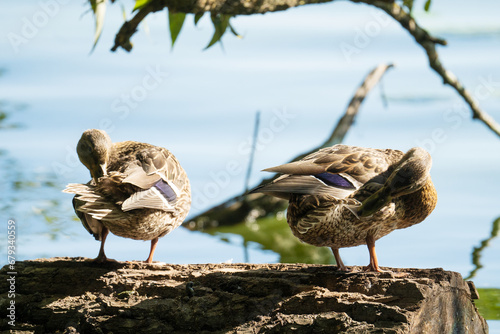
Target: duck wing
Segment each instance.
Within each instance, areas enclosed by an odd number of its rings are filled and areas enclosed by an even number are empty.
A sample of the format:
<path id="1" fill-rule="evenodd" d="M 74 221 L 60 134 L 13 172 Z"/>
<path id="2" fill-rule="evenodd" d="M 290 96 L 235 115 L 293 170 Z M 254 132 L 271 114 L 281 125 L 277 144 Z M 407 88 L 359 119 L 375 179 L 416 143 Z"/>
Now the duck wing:
<path id="1" fill-rule="evenodd" d="M 79 184 L 71 183 L 67 185 L 63 192 L 68 193 L 76 194 L 73 199 L 73 205 L 76 213 L 85 228 L 98 240 L 100 240 L 102 231 L 102 224 L 99 222 L 104 219 L 109 220 L 124 220 L 123 213 L 115 203 L 109 200 L 108 196 L 102 194 L 99 188 L 99 184 L 95 185 L 92 181 L 86 184 Z"/>
<path id="2" fill-rule="evenodd" d="M 90 215 L 81 211 L 81 209 L 85 204 L 85 202 L 78 199 L 78 194 L 73 197 L 72 203 L 76 214 L 82 223 L 82 224 L 89 233 L 93 235 L 96 240 L 101 240 L 103 226 L 101 222 L 95 219 Z"/>
<path id="3" fill-rule="evenodd" d="M 174 211 L 175 205 L 179 196 L 187 181 L 187 176 L 177 160 L 168 150 L 158 147 L 152 147 L 143 149 L 136 154 L 136 158 L 124 172 L 125 178 L 120 182 L 131 184 L 141 189 L 133 193 L 122 203 L 122 210 L 125 211 L 148 208 L 166 211 Z"/>
<path id="4" fill-rule="evenodd" d="M 387 176 L 385 172 L 392 168 L 393 164 L 403 156 L 403 152 L 395 150 L 382 150 L 343 145 L 337 145 L 330 147 L 324 148 L 307 156 L 301 160 L 263 170 L 284 174 L 273 181 L 254 190 L 256 192 L 264 192 L 279 197 L 288 198 L 290 194 L 332 195 L 336 198 L 345 198 L 365 185 L 373 187 L 370 183 L 383 184 Z"/>

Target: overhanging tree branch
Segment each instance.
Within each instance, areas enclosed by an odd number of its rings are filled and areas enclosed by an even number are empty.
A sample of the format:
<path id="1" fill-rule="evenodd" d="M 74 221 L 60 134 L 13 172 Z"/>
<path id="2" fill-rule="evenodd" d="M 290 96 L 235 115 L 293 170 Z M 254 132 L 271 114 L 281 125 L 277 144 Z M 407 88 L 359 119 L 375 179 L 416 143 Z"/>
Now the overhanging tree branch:
<path id="1" fill-rule="evenodd" d="M 290 8 L 304 5 L 331 2 L 336 0 L 194 0 L 190 1 L 182 0 L 152 0 L 142 7 L 132 19 L 124 23 L 116 36 L 114 45 L 111 50 L 116 51 L 120 46 L 129 52 L 132 47 L 130 40 L 131 36 L 136 32 L 139 24 L 148 14 L 168 8 L 170 11 L 177 12 L 197 14 L 201 14 L 208 12 L 213 14 L 232 15 L 242 15 L 263 14 L 269 12 L 282 11 Z M 369 4 L 373 4 L 376 2 L 382 2 L 387 4 L 395 2 L 394 0 L 363 0 L 362 2 Z"/>
<path id="2" fill-rule="evenodd" d="M 496 134 L 500 137 L 500 125 L 488 114 L 480 109 L 479 105 L 469 91 L 461 84 L 456 76 L 450 71 L 445 69 L 439 59 L 435 44 L 446 45 L 446 41 L 432 37 L 423 29 L 419 26 L 413 18 L 398 5 L 394 3 L 390 4 L 382 1 L 375 1 L 371 4 L 383 10 L 397 21 L 413 36 L 417 43 L 421 45 L 426 51 L 430 67 L 436 71 L 443 79 L 444 84 L 447 84 L 454 88 L 470 107 L 472 112 L 472 117 L 481 121 Z M 350 0 L 356 2 L 366 2 L 364 1 Z"/>
<path id="3" fill-rule="evenodd" d="M 130 39 L 137 30 L 138 25 L 148 14 L 168 8 L 171 12 L 178 12 L 200 14 L 209 12 L 213 15 L 217 14 L 226 15 L 241 15 L 262 14 L 267 12 L 282 11 L 290 8 L 304 5 L 331 2 L 336 0 L 194 0 L 190 1 L 180 0 L 152 0 L 142 7 L 131 20 L 125 22 L 120 29 L 116 36 L 114 45 L 111 50 L 115 51 L 120 47 L 128 51 L 132 49 Z M 470 92 L 462 85 L 451 71 L 445 69 L 439 59 L 435 44 L 446 45 L 446 41 L 432 36 L 418 25 L 411 15 L 392 0 L 350 0 L 351 2 L 368 4 L 376 7 L 384 11 L 400 23 L 402 27 L 412 35 L 418 44 L 422 46 L 426 52 L 429 60 L 429 65 L 443 78 L 443 82 L 453 87 L 469 106 L 472 112 L 472 117 L 481 121 L 496 134 L 500 137 L 500 125 L 488 114 L 481 109 Z"/>

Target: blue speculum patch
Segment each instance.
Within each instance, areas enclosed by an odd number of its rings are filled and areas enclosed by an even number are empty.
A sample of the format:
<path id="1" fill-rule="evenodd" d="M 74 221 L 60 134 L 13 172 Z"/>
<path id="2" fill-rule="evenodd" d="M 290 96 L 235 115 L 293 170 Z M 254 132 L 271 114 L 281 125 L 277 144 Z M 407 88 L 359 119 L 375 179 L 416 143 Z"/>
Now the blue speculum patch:
<path id="1" fill-rule="evenodd" d="M 343 188 L 348 189 L 355 189 L 355 188 L 351 182 L 345 178 L 338 174 L 335 174 L 327 172 L 325 172 L 318 174 L 314 175 L 314 176 L 322 181 L 326 184 L 330 186 Z"/>
<path id="2" fill-rule="evenodd" d="M 155 186 L 165 198 L 170 202 L 174 201 L 176 198 L 176 194 L 172 188 L 163 180 L 160 180 L 154 184 L 154 188 Z"/>

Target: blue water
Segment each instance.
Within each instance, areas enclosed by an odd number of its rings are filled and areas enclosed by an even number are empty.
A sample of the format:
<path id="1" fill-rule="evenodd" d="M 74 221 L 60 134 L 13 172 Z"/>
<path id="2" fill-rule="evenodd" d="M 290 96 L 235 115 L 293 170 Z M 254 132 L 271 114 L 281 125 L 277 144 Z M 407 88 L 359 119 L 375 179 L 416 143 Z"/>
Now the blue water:
<path id="1" fill-rule="evenodd" d="M 102 37 L 92 55 L 93 19 L 80 2 L 59 5 L 25 43 L 13 47 L 9 40 L 15 34 L 21 36 L 25 22 L 41 15 L 43 1 L 6 2 L 1 13 L 0 66 L 6 71 L 0 78 L 0 98 L 11 112 L 7 123 L 19 123 L 20 129 L 0 130 L 0 147 L 4 153 L 0 170 L 2 203 L 10 205 L 0 213 L 4 233 L 9 217 L 17 221 L 17 260 L 55 256 L 96 256 L 99 246 L 73 217 L 71 196 L 59 192 L 68 182 L 88 182 L 88 172 L 77 160 L 74 149 L 82 131 L 88 128 L 106 128 L 114 141 L 137 140 L 167 147 L 178 157 L 190 177 L 193 190 L 192 216 L 242 191 L 255 112 L 261 110 L 261 132 L 250 183 L 257 184 L 264 175 L 258 170 L 286 162 L 296 155 L 318 145 L 327 137 L 344 110 L 352 94 L 367 72 L 380 63 L 394 63 L 398 65 L 385 75 L 382 91 L 378 86 L 365 101 L 356 122 L 344 140 L 345 144 L 406 150 L 413 146 L 423 146 L 433 154 L 432 176 L 439 195 L 438 207 L 425 222 L 409 229 L 394 232 L 377 242 L 377 252 L 382 266 L 427 268 L 440 267 L 467 275 L 474 267 L 471 262 L 471 250 L 490 235 L 493 220 L 500 216 L 498 187 L 500 183 L 500 139 L 479 122 L 471 120 L 471 114 L 454 91 L 442 85 L 440 78 L 429 69 L 423 50 L 395 23 L 369 6 L 340 3 L 308 6 L 279 13 L 235 18 L 232 25 L 245 37 L 241 40 L 229 34 L 223 39 L 224 47 L 217 46 L 203 52 L 214 30 L 206 16 L 195 28 L 189 15 L 175 47 L 171 52 L 165 12 L 152 15 L 133 38 L 134 48 L 131 53 L 109 51 L 122 18 L 119 5 L 109 7 Z M 478 2 L 473 6 L 445 0 L 433 1 L 431 14 L 422 13 L 418 2 L 415 11 L 420 23 L 437 36 L 446 38 L 450 45 L 439 48 L 442 61 L 474 94 L 483 109 L 500 122 L 500 25 L 498 18 L 500 3 L 492 0 Z M 154 260 L 177 263 L 244 261 L 244 253 L 237 235 L 228 244 L 208 235 L 180 228 L 161 240 Z M 500 287 L 499 239 L 493 239 L 481 256 L 482 268 L 474 279 L 477 287 Z M 106 243 L 107 255 L 119 260 L 146 259 L 149 244 L 111 236 Z M 346 265 L 365 264 L 367 253 L 364 247 L 341 250 Z M 251 262 L 277 262 L 278 255 L 252 245 L 249 256 Z M 30 180 L 35 184 L 14 190 L 8 181 L 17 177 Z M 356 49 L 349 57 L 341 51 L 346 44 Z M 491 332 L 500 332 L 498 321 L 490 321 Z M 0 263 L 4 263 L 6 240 L 2 240 Z M 388 107 L 384 108 L 381 93 L 387 95 Z M 360 35 L 371 34 L 361 42 Z"/>

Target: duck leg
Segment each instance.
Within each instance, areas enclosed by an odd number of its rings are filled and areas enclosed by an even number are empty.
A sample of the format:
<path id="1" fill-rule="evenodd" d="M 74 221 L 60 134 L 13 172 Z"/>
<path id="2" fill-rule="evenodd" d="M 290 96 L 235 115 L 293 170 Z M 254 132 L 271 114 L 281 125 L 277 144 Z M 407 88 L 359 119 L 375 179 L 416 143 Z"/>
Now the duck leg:
<path id="1" fill-rule="evenodd" d="M 378 261 L 377 256 L 375 250 L 375 240 L 373 236 L 369 234 L 366 238 L 366 243 L 369 251 L 370 257 L 370 263 L 366 268 L 365 266 L 365 271 L 371 271 L 382 272 L 382 271 L 378 265 Z"/>
<path id="2" fill-rule="evenodd" d="M 338 269 L 341 271 L 349 271 L 345 265 L 344 265 L 339 253 L 339 249 L 337 248 L 333 248 L 333 247 L 331 248 L 335 258 L 337 265 Z"/>
<path id="3" fill-rule="evenodd" d="M 149 255 L 145 262 L 148 263 L 152 263 L 153 261 L 153 257 L 158 241 L 158 237 L 157 237 L 153 239 L 152 238 L 151 243 L 150 253 Z"/>
<path id="4" fill-rule="evenodd" d="M 103 226 L 102 228 L 101 235 L 101 241 L 100 250 L 98 255 L 93 261 L 95 262 L 102 263 L 110 261 L 115 261 L 107 258 L 104 251 L 104 246 L 107 236 L 109 232 L 108 228 L 107 228 Z"/>

